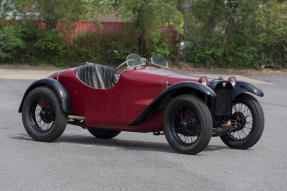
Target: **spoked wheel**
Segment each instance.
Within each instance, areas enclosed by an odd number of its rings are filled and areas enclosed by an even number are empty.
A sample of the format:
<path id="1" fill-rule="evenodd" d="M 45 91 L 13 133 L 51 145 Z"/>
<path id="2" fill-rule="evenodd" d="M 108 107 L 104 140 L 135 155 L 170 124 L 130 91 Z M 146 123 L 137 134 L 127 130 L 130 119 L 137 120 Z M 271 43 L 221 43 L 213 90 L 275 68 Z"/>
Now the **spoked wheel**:
<path id="1" fill-rule="evenodd" d="M 40 97 L 39 99 L 35 99 L 32 103 L 31 108 L 29 114 L 29 120 L 34 129 L 40 132 L 46 132 L 51 128 L 55 121 L 55 116 L 54 109 L 49 99 L 45 97 Z"/>
<path id="2" fill-rule="evenodd" d="M 200 134 L 200 128 L 201 130 L 200 121 L 196 113 L 191 106 L 183 106 L 177 109 L 177 111 L 173 113 L 172 118 L 172 126 L 175 128 L 172 128 L 172 132 L 177 141 L 182 144 L 188 146 L 193 144 L 198 138 Z"/>
<path id="3" fill-rule="evenodd" d="M 170 145 L 177 151 L 181 153 L 190 154 L 196 154 L 205 148 L 208 144 L 211 138 L 212 130 L 212 120 L 210 112 L 207 106 L 198 98 L 187 95 L 182 95 L 174 99 L 168 106 L 165 112 L 164 117 L 164 130 L 166 138 Z"/>
<path id="4" fill-rule="evenodd" d="M 257 143 L 261 136 L 264 128 L 264 114 L 261 106 L 257 100 L 252 96 L 248 94 L 244 94 L 237 98 L 233 104 L 232 110 L 232 114 L 231 123 L 236 129 L 226 133 L 225 135 L 221 136 L 222 141 L 231 148 L 240 149 L 247 149 L 251 147 Z"/>
<path id="5" fill-rule="evenodd" d="M 62 134 L 65 129 L 67 122 L 66 116 L 61 109 L 60 104 L 56 96 L 53 91 L 48 88 L 44 87 L 36 88 L 29 93 L 25 99 L 23 104 L 22 119 L 25 128 L 28 134 L 34 139 L 38 141 L 53 141 L 57 139 Z"/>

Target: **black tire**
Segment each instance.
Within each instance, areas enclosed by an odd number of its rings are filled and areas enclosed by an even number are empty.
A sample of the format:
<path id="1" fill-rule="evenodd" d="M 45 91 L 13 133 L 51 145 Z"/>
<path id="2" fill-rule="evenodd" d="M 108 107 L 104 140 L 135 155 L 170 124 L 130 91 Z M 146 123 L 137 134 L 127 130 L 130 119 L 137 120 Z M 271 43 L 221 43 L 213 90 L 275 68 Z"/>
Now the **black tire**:
<path id="1" fill-rule="evenodd" d="M 97 138 L 102 139 L 110 139 L 115 137 L 119 134 L 120 134 L 121 131 L 114 130 L 102 129 L 95 128 L 91 127 L 87 127 L 88 131 L 94 136 Z"/>
<path id="2" fill-rule="evenodd" d="M 27 132 L 34 140 L 44 142 L 51 142 L 55 140 L 61 136 L 65 129 L 67 124 L 67 119 L 66 115 L 62 110 L 58 99 L 54 92 L 50 88 L 44 87 L 37 87 L 29 92 L 24 101 L 23 106 L 22 115 L 22 119 L 24 127 Z"/>
<path id="3" fill-rule="evenodd" d="M 243 136 L 239 138 L 234 138 L 237 136 L 233 135 L 237 132 L 229 132 L 222 136 L 221 135 L 221 140 L 229 147 L 235 149 L 246 149 L 250 148 L 256 144 L 259 140 L 263 132 L 264 128 L 264 113 L 262 108 L 260 104 L 257 99 L 256 99 L 252 96 L 248 94 L 243 94 L 236 98 L 236 99 L 233 104 L 233 108 L 236 104 L 242 104 L 246 106 L 249 110 L 251 114 L 250 115 L 252 118 L 252 122 L 247 123 L 245 118 L 245 122 L 243 126 L 242 124 L 241 130 L 238 130 L 237 133 L 238 134 L 243 130 L 248 132 L 248 135 L 245 131 L 246 136 L 247 137 Z M 248 131 L 247 131 L 246 127 L 250 126 Z"/>
<path id="4" fill-rule="evenodd" d="M 210 141 L 212 134 L 212 123 L 213 125 L 211 114 L 208 108 L 204 102 L 198 98 L 194 96 L 188 95 L 182 95 L 175 98 L 170 103 L 167 107 L 164 113 L 164 133 L 168 142 L 171 146 L 175 150 L 180 153 L 193 155 L 198 153 L 206 147 Z M 186 137 L 191 140 L 189 144 L 182 140 L 181 136 Z M 183 107 L 187 107 L 184 118 L 182 112 L 184 109 L 180 110 L 180 108 L 185 108 Z M 179 110 L 182 113 L 179 121 Z M 196 137 L 195 141 L 192 137 Z M 188 119 L 190 121 L 185 121 Z M 180 124 L 180 127 L 177 126 Z M 189 124 L 190 126 L 186 125 Z M 177 125 L 174 124 L 177 123 Z"/>

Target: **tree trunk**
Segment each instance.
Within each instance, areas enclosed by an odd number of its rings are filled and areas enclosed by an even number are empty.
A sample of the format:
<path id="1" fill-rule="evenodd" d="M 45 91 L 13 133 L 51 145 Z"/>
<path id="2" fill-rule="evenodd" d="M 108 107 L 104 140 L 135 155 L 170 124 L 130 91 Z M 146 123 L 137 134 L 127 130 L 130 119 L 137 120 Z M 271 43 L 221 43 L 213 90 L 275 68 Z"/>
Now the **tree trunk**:
<path id="1" fill-rule="evenodd" d="M 222 52 L 222 54 L 221 54 L 219 62 L 222 61 L 222 60 L 224 56 L 226 46 L 229 39 L 232 33 L 232 31 L 233 25 L 235 20 L 234 19 L 235 13 L 236 15 L 236 10 L 238 6 L 236 3 L 234 7 L 233 7 L 231 15 L 225 30 L 223 41 L 221 46 Z"/>
<path id="2" fill-rule="evenodd" d="M 181 55 L 180 50 L 180 44 L 184 39 L 184 35 L 182 34 L 178 34 L 178 37 L 176 43 L 176 58 L 175 63 L 178 63 L 180 60 Z M 183 6 L 184 0 L 177 0 L 177 9 L 183 16 L 184 14 L 184 10 Z"/>
<path id="3" fill-rule="evenodd" d="M 144 32 L 143 33 L 139 35 L 138 40 L 138 45 L 139 51 L 142 56 L 145 56 L 146 52 L 146 42 Z"/>
<path id="4" fill-rule="evenodd" d="M 135 11 L 133 12 L 137 13 L 137 18 L 135 22 L 135 28 L 137 29 L 138 33 L 138 39 L 137 37 L 138 43 L 138 47 L 139 53 L 143 56 L 145 56 L 146 52 L 146 43 L 145 34 L 146 32 L 144 28 L 140 28 L 142 27 L 142 23 L 144 19 L 143 17 L 144 17 L 143 7 L 142 6 L 133 10 Z"/>
<path id="5" fill-rule="evenodd" d="M 222 49 L 224 52 L 227 43 L 229 39 L 230 35 L 231 36 L 233 24 L 234 23 L 234 19 L 232 16 L 229 20 L 228 24 L 226 28 L 223 41 L 222 45 Z"/>
<path id="6" fill-rule="evenodd" d="M 216 18 L 217 13 L 218 5 L 219 7 L 220 0 L 215 0 L 211 13 L 211 16 L 210 14 L 209 19 L 207 27 L 207 38 L 206 49 L 209 51 L 211 47 L 211 35 L 212 31 L 215 27 L 216 26 L 216 22 L 217 16 Z M 205 63 L 205 67 L 209 67 L 210 65 L 210 61 L 207 57 Z"/>

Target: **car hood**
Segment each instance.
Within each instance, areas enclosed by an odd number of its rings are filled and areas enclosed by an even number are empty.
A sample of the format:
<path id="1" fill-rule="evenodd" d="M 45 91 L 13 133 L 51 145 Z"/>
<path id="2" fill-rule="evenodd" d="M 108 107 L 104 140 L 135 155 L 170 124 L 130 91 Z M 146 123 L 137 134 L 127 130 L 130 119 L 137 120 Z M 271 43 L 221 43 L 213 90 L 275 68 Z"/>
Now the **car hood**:
<path id="1" fill-rule="evenodd" d="M 165 69 L 161 69 L 150 67 L 143 67 L 145 68 L 141 68 L 130 71 L 136 75 L 134 76 L 145 78 L 143 79 L 150 80 L 167 82 L 171 85 L 173 84 L 184 81 L 188 81 L 199 82 L 199 80 L 201 76 L 191 75 L 182 74 L 174 72 L 170 70 Z M 208 79 L 208 81 L 211 81 L 213 79 Z"/>

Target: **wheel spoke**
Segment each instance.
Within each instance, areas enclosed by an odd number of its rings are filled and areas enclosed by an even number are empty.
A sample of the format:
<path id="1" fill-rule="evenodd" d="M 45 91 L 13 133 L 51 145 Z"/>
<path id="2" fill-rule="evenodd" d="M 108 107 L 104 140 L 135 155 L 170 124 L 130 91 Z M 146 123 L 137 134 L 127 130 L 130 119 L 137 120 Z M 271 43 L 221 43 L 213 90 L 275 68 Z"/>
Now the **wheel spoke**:
<path id="1" fill-rule="evenodd" d="M 32 125 L 33 123 L 33 128 L 38 131 L 43 132 L 50 130 L 54 123 L 54 114 L 52 105 L 51 105 L 49 100 L 47 98 L 41 97 L 32 104 L 30 111 L 30 120 Z"/>
<path id="2" fill-rule="evenodd" d="M 191 107 L 187 106 L 182 106 L 184 107 L 179 108 L 175 113 L 172 120 L 171 119 L 174 132 L 174 135 L 179 142 L 184 145 L 190 145 L 194 144 L 197 140 L 199 135 L 198 134 L 200 131 L 200 122 L 196 114 Z"/>
<path id="3" fill-rule="evenodd" d="M 254 124 L 253 117 L 251 110 L 248 107 L 248 106 L 242 103 L 239 102 L 234 105 L 233 104 L 232 111 L 232 119 L 233 119 L 237 122 L 234 124 L 237 124 L 237 131 L 233 132 L 228 132 L 227 135 L 233 140 L 239 141 L 244 139 L 249 135 Z"/>

